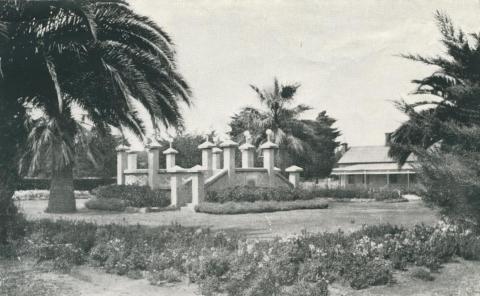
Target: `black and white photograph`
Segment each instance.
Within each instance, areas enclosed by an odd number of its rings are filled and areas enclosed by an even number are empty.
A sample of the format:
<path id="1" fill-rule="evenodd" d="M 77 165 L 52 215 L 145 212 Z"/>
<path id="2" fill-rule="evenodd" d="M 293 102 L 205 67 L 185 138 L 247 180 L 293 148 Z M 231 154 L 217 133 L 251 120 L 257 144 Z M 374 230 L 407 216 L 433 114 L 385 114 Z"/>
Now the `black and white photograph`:
<path id="1" fill-rule="evenodd" d="M 480 0 L 0 0 L 0 296 L 480 296 Z"/>

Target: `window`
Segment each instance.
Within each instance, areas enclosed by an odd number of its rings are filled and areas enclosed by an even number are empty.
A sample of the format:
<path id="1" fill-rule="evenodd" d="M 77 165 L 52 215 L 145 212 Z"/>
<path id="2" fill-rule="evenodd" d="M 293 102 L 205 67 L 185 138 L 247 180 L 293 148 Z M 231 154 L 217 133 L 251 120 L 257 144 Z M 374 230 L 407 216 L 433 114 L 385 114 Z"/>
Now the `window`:
<path id="1" fill-rule="evenodd" d="M 397 184 L 398 182 L 398 175 L 394 174 L 395 175 L 390 175 L 389 178 L 391 184 Z"/>
<path id="2" fill-rule="evenodd" d="M 353 184 L 355 183 L 355 179 L 354 177 L 356 176 L 352 175 L 349 175 L 347 176 L 348 180 L 347 179 L 348 184 Z"/>

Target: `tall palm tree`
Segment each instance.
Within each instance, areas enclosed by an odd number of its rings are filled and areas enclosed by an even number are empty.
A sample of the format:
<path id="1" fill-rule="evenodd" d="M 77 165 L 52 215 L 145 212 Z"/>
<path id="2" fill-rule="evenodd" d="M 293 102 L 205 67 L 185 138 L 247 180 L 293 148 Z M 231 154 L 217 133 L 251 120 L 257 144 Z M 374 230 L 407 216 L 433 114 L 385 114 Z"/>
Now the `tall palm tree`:
<path id="1" fill-rule="evenodd" d="M 61 161 L 52 158 L 53 167 L 50 198 L 48 210 L 58 212 L 74 211 L 72 177 L 74 141 L 77 131 L 71 114 L 74 106 L 82 110 L 90 122 L 100 130 L 107 130 L 108 125 L 131 130 L 141 138 L 145 135 L 144 121 L 134 107 L 139 102 L 149 113 L 154 126 L 182 126 L 182 119 L 179 108 L 179 101 L 189 104 L 191 95 L 188 85 L 178 72 L 175 60 L 175 52 L 171 38 L 159 27 L 148 18 L 138 15 L 130 9 L 126 1 L 120 0 L 70 0 L 44 1 L 24 0 L 20 1 L 5 1 L 0 4 L 0 23 L 4 24 L 6 37 L 0 45 L 1 67 L 7 99 L 12 100 L 20 99 L 23 103 L 42 111 L 52 126 L 52 135 L 49 139 L 63 143 L 50 143 L 50 147 L 62 147 L 73 151 L 62 155 Z M 71 201 L 59 203 L 62 198 Z M 34 143 L 29 147 L 40 147 Z"/>
<path id="2" fill-rule="evenodd" d="M 230 125 L 232 129 L 232 135 L 238 138 L 247 129 L 252 133 L 254 142 L 258 144 L 266 140 L 265 129 L 271 129 L 274 133 L 274 142 L 279 145 L 279 152 L 280 156 L 279 163 L 281 169 L 284 170 L 287 164 L 287 159 L 288 151 L 302 152 L 308 144 L 303 140 L 314 133 L 310 126 L 299 120 L 299 116 L 306 111 L 312 109 L 308 105 L 301 104 L 291 107 L 294 101 L 294 97 L 301 84 L 295 84 L 281 85 L 275 77 L 272 89 L 261 89 L 253 85 L 250 85 L 257 95 L 261 104 L 267 109 L 264 111 L 249 107 L 243 109 L 240 113 L 233 116 Z"/>
<path id="3" fill-rule="evenodd" d="M 449 17 L 437 11 L 435 17 L 442 36 L 441 41 L 446 49 L 446 56 L 425 57 L 418 55 L 402 55 L 408 59 L 420 62 L 437 68 L 432 74 L 422 79 L 413 80 L 412 82 L 418 85 L 413 94 L 425 97 L 422 101 L 412 104 L 408 104 L 402 101 L 397 103 L 399 108 L 408 115 L 409 119 L 394 132 L 391 139 L 392 143 L 389 154 L 403 164 L 411 153 L 417 148 L 427 148 L 440 141 L 448 141 L 449 137 L 440 126 L 443 123 L 451 121 L 461 125 L 469 125 L 473 123 L 480 123 L 480 33 L 466 34 L 460 29 L 456 29 Z"/>

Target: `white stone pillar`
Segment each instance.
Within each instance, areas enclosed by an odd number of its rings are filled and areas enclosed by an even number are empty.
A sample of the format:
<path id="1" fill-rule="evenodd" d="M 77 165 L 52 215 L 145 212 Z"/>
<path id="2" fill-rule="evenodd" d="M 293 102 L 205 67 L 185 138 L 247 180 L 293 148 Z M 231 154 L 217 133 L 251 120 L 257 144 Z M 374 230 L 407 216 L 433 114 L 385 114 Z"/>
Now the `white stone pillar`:
<path id="1" fill-rule="evenodd" d="M 235 153 L 238 146 L 238 144 L 230 139 L 228 139 L 223 142 L 219 146 L 223 148 L 223 160 L 224 164 L 223 168 L 227 170 L 228 171 L 228 175 L 230 180 L 232 179 L 235 173 Z"/>
<path id="2" fill-rule="evenodd" d="M 273 187 L 275 175 L 275 169 L 274 165 L 275 155 L 275 149 L 278 149 L 278 145 L 272 142 L 273 134 L 273 133 L 269 128 L 266 132 L 267 134 L 267 142 L 266 142 L 260 146 L 261 151 L 262 149 L 263 159 L 263 167 L 267 169 L 269 177 L 270 188 L 271 187 Z"/>
<path id="3" fill-rule="evenodd" d="M 183 200 L 181 198 L 180 187 L 182 184 L 182 180 L 180 172 L 176 171 L 177 172 L 170 172 L 172 171 L 168 172 L 171 173 L 170 182 L 171 205 L 173 207 L 177 207 L 185 205 L 184 204 Z"/>
<path id="4" fill-rule="evenodd" d="M 216 147 L 215 146 L 212 150 L 212 162 L 213 170 L 219 170 L 222 168 L 221 161 L 221 153 L 224 152 L 220 149 Z"/>
<path id="5" fill-rule="evenodd" d="M 241 151 L 242 155 L 242 168 L 250 168 L 254 167 L 254 154 L 255 146 L 252 146 L 250 133 L 247 131 L 244 132 L 246 142 L 239 147 Z"/>
<path id="6" fill-rule="evenodd" d="M 300 178 L 300 173 L 303 172 L 303 169 L 297 166 L 291 166 L 285 170 L 289 175 L 289 180 L 292 185 L 296 188 L 299 186 Z"/>
<path id="7" fill-rule="evenodd" d="M 152 142 L 147 146 L 147 150 L 148 158 L 147 156 L 148 166 L 148 185 L 153 189 L 158 188 L 160 184 L 159 183 L 159 177 L 158 173 L 159 167 L 159 155 L 161 147 L 161 146 L 156 140 L 152 140 Z"/>
<path id="8" fill-rule="evenodd" d="M 136 170 L 137 168 L 137 155 L 138 151 L 133 150 L 129 150 L 128 153 L 128 161 L 127 159 L 128 165 L 128 170 Z"/>
<path id="9" fill-rule="evenodd" d="M 192 177 L 192 206 L 195 207 L 195 206 L 200 204 L 200 203 L 204 202 L 205 196 L 205 180 L 204 175 L 203 168 L 201 169 L 197 169 L 190 172 L 194 172 L 193 176 Z"/>
<path id="10" fill-rule="evenodd" d="M 170 142 L 170 146 L 167 150 L 163 151 L 163 154 L 166 155 L 166 168 L 167 170 L 176 166 L 176 155 L 179 152 L 172 147 L 172 142 Z"/>
<path id="11" fill-rule="evenodd" d="M 121 145 L 116 148 L 117 154 L 117 184 L 120 185 L 124 185 L 125 183 L 125 177 L 124 172 L 126 168 L 127 170 L 127 152 L 129 149 L 129 147 L 122 145 Z"/>
<path id="12" fill-rule="evenodd" d="M 198 146 L 198 149 L 200 149 L 202 154 L 202 166 L 204 170 L 211 171 L 213 168 L 212 149 L 212 148 L 216 146 L 211 142 L 210 143 L 209 139 L 207 135 L 206 140 L 206 141 Z"/>

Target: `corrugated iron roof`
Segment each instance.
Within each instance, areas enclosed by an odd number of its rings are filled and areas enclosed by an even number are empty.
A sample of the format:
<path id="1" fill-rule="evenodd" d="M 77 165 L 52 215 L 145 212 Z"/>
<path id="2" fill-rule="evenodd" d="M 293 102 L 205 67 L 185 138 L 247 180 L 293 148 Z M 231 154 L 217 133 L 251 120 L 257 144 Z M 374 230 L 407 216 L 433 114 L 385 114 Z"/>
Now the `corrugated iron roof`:
<path id="1" fill-rule="evenodd" d="M 412 173 L 414 170 L 413 166 L 409 163 L 404 164 L 400 169 L 397 164 L 393 162 L 389 163 L 368 163 L 348 165 L 343 167 L 334 168 L 332 174 L 343 174 L 348 173 L 348 174 L 357 172 L 362 174 L 366 172 L 369 174 L 402 173 L 408 173 L 406 172 Z"/>
<path id="2" fill-rule="evenodd" d="M 368 163 L 396 163 L 392 158 L 388 156 L 389 146 L 351 146 L 347 151 L 340 159 L 338 162 L 339 165 L 353 164 Z M 412 154 L 406 161 L 416 161 L 415 157 Z"/>

